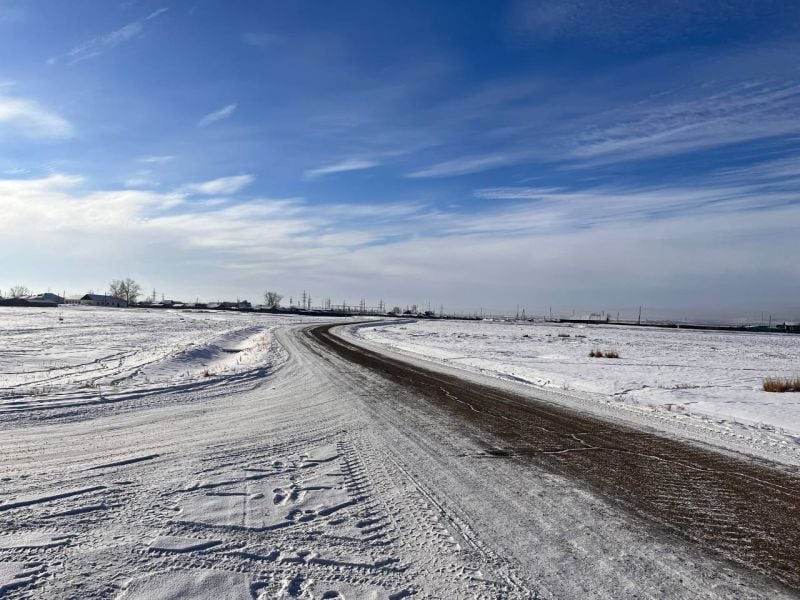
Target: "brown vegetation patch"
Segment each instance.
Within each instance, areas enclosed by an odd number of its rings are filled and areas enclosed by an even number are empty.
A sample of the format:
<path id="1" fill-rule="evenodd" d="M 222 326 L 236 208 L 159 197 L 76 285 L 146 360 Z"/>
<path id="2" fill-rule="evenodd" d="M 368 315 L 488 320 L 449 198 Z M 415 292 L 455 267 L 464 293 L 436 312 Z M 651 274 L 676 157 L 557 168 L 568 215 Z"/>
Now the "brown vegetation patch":
<path id="1" fill-rule="evenodd" d="M 775 377 L 765 377 L 762 386 L 764 391 L 781 393 L 788 392 L 800 392 L 800 377 L 789 378 Z"/>
<path id="2" fill-rule="evenodd" d="M 603 351 L 598 349 L 594 349 L 589 352 L 589 357 L 596 358 L 605 358 L 616 359 L 620 358 L 618 352 L 613 350 L 607 351 Z"/>

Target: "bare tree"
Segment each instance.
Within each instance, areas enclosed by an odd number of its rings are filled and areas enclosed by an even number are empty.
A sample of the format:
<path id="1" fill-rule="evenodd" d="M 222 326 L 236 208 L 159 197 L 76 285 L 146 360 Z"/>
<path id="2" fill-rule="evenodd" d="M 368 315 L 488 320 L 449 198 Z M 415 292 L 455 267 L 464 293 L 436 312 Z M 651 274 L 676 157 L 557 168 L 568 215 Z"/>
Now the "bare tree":
<path id="1" fill-rule="evenodd" d="M 128 304 L 132 304 L 136 302 L 138 298 L 141 294 L 141 286 L 136 282 L 130 278 L 126 278 L 124 284 L 125 282 L 124 293 L 125 291 L 124 298 Z"/>
<path id="2" fill-rule="evenodd" d="M 109 295 L 115 297 L 119 298 L 123 298 L 124 290 L 124 280 L 112 280 L 109 286 Z"/>
<path id="3" fill-rule="evenodd" d="M 264 302 L 267 308 L 272 309 L 278 308 L 283 297 L 282 295 L 276 292 L 272 291 L 267 291 L 264 295 Z"/>
<path id="4" fill-rule="evenodd" d="M 123 280 L 113 280 L 109 286 L 109 295 L 125 300 L 127 304 L 134 304 L 139 296 L 141 295 L 141 286 L 129 277 Z"/>
<path id="5" fill-rule="evenodd" d="M 30 290 L 26 286 L 22 285 L 18 285 L 10 288 L 9 291 L 9 298 L 21 298 L 30 295 Z"/>
<path id="6" fill-rule="evenodd" d="M 399 315 L 402 313 L 402 310 L 400 306 L 394 306 L 392 310 L 391 309 L 390 314 Z"/>

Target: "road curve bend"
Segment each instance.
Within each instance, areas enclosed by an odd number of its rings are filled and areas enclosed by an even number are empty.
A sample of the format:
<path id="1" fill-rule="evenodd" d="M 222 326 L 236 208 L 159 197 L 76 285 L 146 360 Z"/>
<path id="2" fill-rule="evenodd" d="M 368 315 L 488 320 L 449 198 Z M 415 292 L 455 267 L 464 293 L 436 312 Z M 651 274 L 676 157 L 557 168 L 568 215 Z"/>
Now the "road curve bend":
<path id="1" fill-rule="evenodd" d="M 754 462 L 591 416 L 576 411 L 423 368 L 349 343 L 336 335 L 331 324 L 310 329 L 308 334 L 317 342 L 349 362 L 365 367 L 407 388 L 497 443 L 486 448 L 487 456 L 514 461 L 568 477 L 646 519 L 669 529 L 696 545 L 777 580 L 796 591 L 800 591 L 800 478 L 761 463 Z"/>

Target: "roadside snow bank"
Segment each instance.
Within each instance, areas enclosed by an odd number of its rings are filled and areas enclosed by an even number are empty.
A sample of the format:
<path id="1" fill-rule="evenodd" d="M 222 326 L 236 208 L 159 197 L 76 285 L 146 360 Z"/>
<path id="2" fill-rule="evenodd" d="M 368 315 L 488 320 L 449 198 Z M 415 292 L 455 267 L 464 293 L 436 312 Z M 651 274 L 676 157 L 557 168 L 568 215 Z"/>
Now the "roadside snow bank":
<path id="1" fill-rule="evenodd" d="M 312 318 L 229 312 L 124 309 L 67 306 L 56 309 L 0 308 L 0 412 L 21 411 L 113 400 L 155 393 L 176 391 L 255 380 L 279 365 L 285 359 L 285 352 L 273 337 L 274 328 L 283 325 L 320 321 Z"/>

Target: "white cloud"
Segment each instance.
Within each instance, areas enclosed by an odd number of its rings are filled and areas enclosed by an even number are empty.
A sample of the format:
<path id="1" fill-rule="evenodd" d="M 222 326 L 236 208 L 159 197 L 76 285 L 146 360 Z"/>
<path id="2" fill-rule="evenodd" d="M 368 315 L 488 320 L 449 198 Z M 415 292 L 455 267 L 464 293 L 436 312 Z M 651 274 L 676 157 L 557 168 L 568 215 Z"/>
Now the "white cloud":
<path id="1" fill-rule="evenodd" d="M 497 188 L 487 188 L 475 191 L 475 197 L 483 199 L 506 200 L 535 200 L 553 196 L 555 194 L 567 192 L 563 188 L 551 187 L 501 187 Z"/>
<path id="2" fill-rule="evenodd" d="M 64 118 L 31 100 L 0 96 L 0 126 L 22 134 L 29 137 L 42 138 L 60 138 L 69 137 L 73 132 L 73 126 Z"/>
<path id="3" fill-rule="evenodd" d="M 511 164 L 520 160 L 520 156 L 514 156 L 503 154 L 494 154 L 491 155 L 461 158 L 438 163 L 432 166 L 407 174 L 407 177 L 412 178 L 444 177 L 468 174 L 479 172 Z"/>
<path id="4" fill-rule="evenodd" d="M 249 174 L 224 177 L 202 182 L 185 185 L 179 190 L 189 193 L 207 195 L 231 195 L 237 193 L 254 181 L 255 177 Z"/>
<path id="5" fill-rule="evenodd" d="M 143 33 L 146 22 L 156 18 L 168 10 L 167 8 L 162 8 L 153 12 L 143 19 L 131 22 L 115 30 L 97 36 L 75 47 L 65 55 L 49 58 L 47 64 L 54 64 L 65 59 L 71 65 L 100 55 L 138 37 Z"/>
<path id="6" fill-rule="evenodd" d="M 133 39 L 139 35 L 143 29 L 142 23 L 137 21 L 128 24 L 117 30 L 102 35 L 92 39 L 72 49 L 66 56 L 70 64 L 74 64 L 100 55 L 105 52 L 114 48 L 125 42 Z"/>
<path id="7" fill-rule="evenodd" d="M 176 156 L 170 155 L 150 155 L 139 158 L 139 162 L 151 164 L 152 163 L 165 163 L 174 160 Z"/>
<path id="8" fill-rule="evenodd" d="M 168 11 L 170 9 L 167 7 L 163 7 L 154 11 L 146 17 L 146 20 L 151 20 L 156 18 L 162 14 Z"/>
<path id="9" fill-rule="evenodd" d="M 205 127 L 218 121 L 226 119 L 232 116 L 237 107 L 237 103 L 232 103 L 221 108 L 202 117 L 197 124 L 198 127 Z"/>
<path id="10" fill-rule="evenodd" d="M 596 114 L 593 126 L 573 135 L 574 146 L 569 152 L 571 158 L 598 164 L 627 160 L 667 156 L 772 137 L 800 134 L 800 83 L 786 83 L 779 85 L 749 81 L 726 89 L 718 89 L 714 94 L 697 97 L 681 98 L 671 93 L 649 102 L 625 106 Z"/>
<path id="11" fill-rule="evenodd" d="M 145 176 L 136 176 L 126 179 L 123 183 L 124 187 L 129 188 L 136 189 L 149 188 L 156 187 L 159 183 Z"/>
<path id="12" fill-rule="evenodd" d="M 224 202 L 186 201 L 187 189 L 168 194 L 141 190 L 88 191 L 82 178 L 56 175 L 40 179 L 0 179 L 0 237 L 15 248 L 15 258 L 3 274 L 28 285 L 74 288 L 103 285 L 129 264 L 142 273 L 158 273 L 173 295 L 190 297 L 259 296 L 266 281 L 288 295 L 309 288 L 315 295 L 354 300 L 353 293 L 400 303 L 434 300 L 450 307 L 490 306 L 499 296 L 535 307 L 555 304 L 611 309 L 635 304 L 686 305 L 719 309 L 728 303 L 770 306 L 800 295 L 800 265 L 796 260 L 796 224 L 800 219 L 800 206 L 791 192 L 800 173 L 790 163 L 782 162 L 745 173 L 725 171 L 715 180 L 679 187 L 632 190 L 605 188 L 555 192 L 540 188 L 492 188 L 478 192 L 482 198 L 529 198 L 531 202 L 489 203 L 485 210 L 466 214 L 404 203 L 389 205 L 311 205 L 300 199 L 260 198 L 243 202 L 233 196 Z M 211 194 L 236 188 L 213 181 L 194 185 Z M 106 248 L 125 248 L 124 253 L 97 251 Z"/>
<path id="13" fill-rule="evenodd" d="M 358 159 L 349 159 L 336 163 L 305 171 L 305 177 L 309 179 L 315 179 L 327 175 L 345 172 L 368 169 L 378 166 L 380 164 L 374 161 Z"/>

